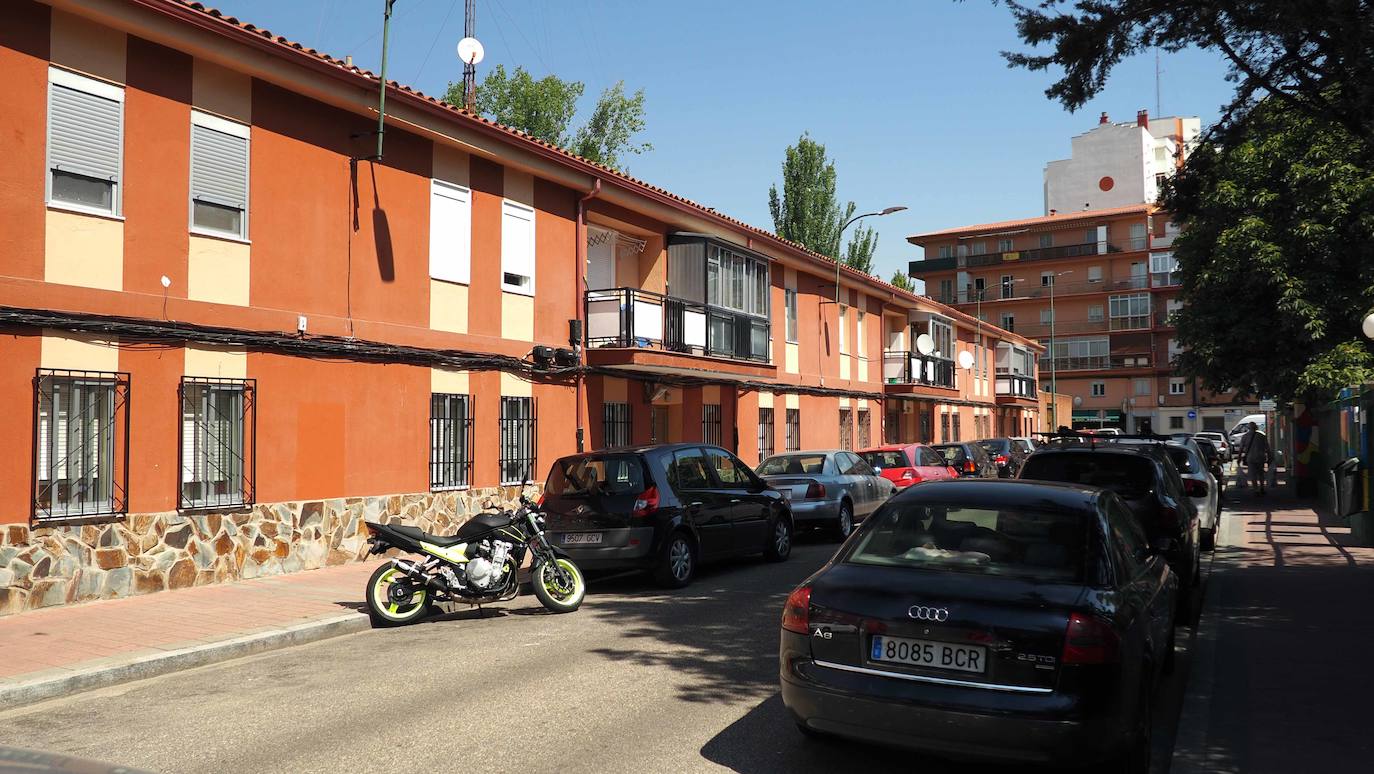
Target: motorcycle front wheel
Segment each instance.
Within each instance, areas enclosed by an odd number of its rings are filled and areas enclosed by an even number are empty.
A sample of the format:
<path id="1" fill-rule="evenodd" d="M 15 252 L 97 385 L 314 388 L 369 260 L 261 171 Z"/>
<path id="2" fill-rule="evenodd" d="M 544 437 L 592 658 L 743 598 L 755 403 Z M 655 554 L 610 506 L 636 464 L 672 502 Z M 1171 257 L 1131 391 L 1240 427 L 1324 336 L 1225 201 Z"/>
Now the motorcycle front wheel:
<path id="1" fill-rule="evenodd" d="M 585 579 L 579 569 L 571 560 L 564 558 L 557 559 L 541 563 L 531 582 L 534 594 L 547 609 L 555 613 L 565 613 L 577 610 L 585 597 L 586 587 Z"/>
<path id="2" fill-rule="evenodd" d="M 412 623 L 423 617 L 429 609 L 429 595 L 426 589 L 418 588 L 404 573 L 388 563 L 377 568 L 368 581 L 365 594 L 368 613 L 374 627 L 394 627 Z"/>

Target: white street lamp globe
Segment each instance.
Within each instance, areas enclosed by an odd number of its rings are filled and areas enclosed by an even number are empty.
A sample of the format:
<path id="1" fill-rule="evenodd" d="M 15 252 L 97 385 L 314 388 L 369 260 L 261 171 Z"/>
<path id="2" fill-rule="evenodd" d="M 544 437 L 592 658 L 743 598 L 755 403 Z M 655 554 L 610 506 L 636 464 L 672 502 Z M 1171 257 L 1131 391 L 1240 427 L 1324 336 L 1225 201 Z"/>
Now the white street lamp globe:
<path id="1" fill-rule="evenodd" d="M 1361 329 L 1364 336 L 1369 339 L 1374 340 L 1374 309 L 1372 309 L 1365 314 L 1362 320 Z"/>

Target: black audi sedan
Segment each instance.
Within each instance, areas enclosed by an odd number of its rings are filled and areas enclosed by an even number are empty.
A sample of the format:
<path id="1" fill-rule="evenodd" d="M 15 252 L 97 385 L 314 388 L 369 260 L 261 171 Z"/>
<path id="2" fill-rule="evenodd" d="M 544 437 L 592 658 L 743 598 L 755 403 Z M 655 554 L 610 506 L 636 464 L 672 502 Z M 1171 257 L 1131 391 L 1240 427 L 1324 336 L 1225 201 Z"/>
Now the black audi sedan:
<path id="1" fill-rule="evenodd" d="M 1101 489 L 1010 480 L 929 482 L 897 494 L 854 532 L 831 561 L 790 594 L 783 611 L 780 652 L 781 694 L 789 713 L 804 734 L 840 736 L 950 756 L 1075 766 L 1108 764 L 1112 772 L 1145 772 L 1149 766 L 1151 708 L 1159 675 L 1173 664 L 1172 612 L 1178 583 L 1166 561 L 1151 549 L 1138 521 L 1115 493 Z"/>
<path id="2" fill-rule="evenodd" d="M 584 569 L 637 569 L 650 571 L 661 585 L 680 588 L 691 582 L 700 563 L 757 553 L 772 561 L 784 561 L 790 554 L 794 525 L 789 503 L 732 453 L 719 447 L 700 444 L 663 444 L 584 453 L 560 458 L 552 466 L 540 501 L 550 542 Z"/>

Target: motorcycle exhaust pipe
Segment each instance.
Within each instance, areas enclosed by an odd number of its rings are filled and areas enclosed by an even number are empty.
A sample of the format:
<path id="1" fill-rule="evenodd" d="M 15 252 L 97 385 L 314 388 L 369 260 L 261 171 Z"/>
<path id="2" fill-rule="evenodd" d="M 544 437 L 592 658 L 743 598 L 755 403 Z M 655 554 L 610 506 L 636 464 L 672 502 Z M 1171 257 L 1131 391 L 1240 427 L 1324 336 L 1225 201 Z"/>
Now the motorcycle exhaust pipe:
<path id="1" fill-rule="evenodd" d="M 392 562 L 394 567 L 413 579 L 434 590 L 446 593 L 449 591 L 447 584 L 442 577 L 425 573 L 423 566 L 412 561 L 398 558 L 394 558 Z"/>

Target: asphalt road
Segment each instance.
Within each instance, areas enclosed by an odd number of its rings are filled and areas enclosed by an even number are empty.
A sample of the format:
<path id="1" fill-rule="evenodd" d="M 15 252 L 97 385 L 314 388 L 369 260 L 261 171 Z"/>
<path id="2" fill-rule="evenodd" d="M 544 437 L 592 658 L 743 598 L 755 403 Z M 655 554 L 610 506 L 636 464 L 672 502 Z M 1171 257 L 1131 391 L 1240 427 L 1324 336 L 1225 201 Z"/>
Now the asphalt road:
<path id="1" fill-rule="evenodd" d="M 666 593 L 637 576 L 595 580 L 580 612 L 551 616 L 529 595 L 494 609 L 450 613 L 407 628 L 370 631 L 0 713 L 0 743 L 79 755 L 158 772 L 185 773 L 434 771 L 617 772 L 730 770 L 748 772 L 922 769 L 928 772 L 1022 771 L 944 763 L 907 753 L 838 742 L 811 742 L 800 736 L 787 718 L 776 692 L 778 613 L 788 591 L 826 561 L 835 546 L 814 541 L 796 546 L 790 561 L 776 565 L 754 560 L 709 568 L 689 589 Z M 1158 718 L 1156 770 L 1163 773 L 1171 746 L 1188 658 L 1183 653 L 1178 671 L 1165 690 Z"/>

